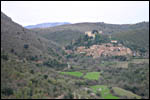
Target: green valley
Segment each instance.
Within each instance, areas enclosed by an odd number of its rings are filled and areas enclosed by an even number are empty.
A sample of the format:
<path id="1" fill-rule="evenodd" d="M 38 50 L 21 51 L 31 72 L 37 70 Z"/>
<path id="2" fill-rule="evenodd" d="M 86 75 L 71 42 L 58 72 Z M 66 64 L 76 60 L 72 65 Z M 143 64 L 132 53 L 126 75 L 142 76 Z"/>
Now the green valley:
<path id="1" fill-rule="evenodd" d="M 12 15 L 14 14 L 13 10 L 7 15 L 11 16 L 9 17 L 1 11 L 1 99 L 149 99 L 149 21 L 145 22 L 145 21 L 132 24 L 113 24 L 101 22 L 92 22 L 86 19 L 86 15 L 82 17 L 86 22 L 73 23 L 67 22 L 68 24 L 61 22 L 32 25 L 36 28 L 28 28 L 18 24 L 21 17 L 26 23 L 41 18 L 38 22 L 45 20 L 49 17 L 52 22 L 55 18 L 60 22 L 64 12 L 61 12 L 63 3 L 53 6 L 61 9 L 48 9 L 47 13 L 51 14 L 47 16 L 45 9 L 43 12 L 42 8 L 49 7 L 52 6 L 46 6 L 41 3 L 42 7 L 40 10 L 34 8 L 33 2 L 32 1 L 33 9 L 29 9 L 35 13 L 32 14 L 26 13 L 31 11 L 23 12 L 32 18 L 27 19 L 24 15 L 20 14 L 17 21 Z M 73 2 L 71 5 L 64 6 L 67 12 L 65 18 L 69 19 L 70 17 L 74 18 L 78 17 L 78 13 L 79 11 L 75 12 L 76 7 Z M 91 10 L 87 11 L 91 18 L 95 18 L 100 13 L 104 13 L 99 10 L 95 10 L 92 12 L 89 12 L 98 7 L 91 4 L 90 3 Z M 86 8 L 86 6 L 82 5 L 81 11 Z M 18 4 L 17 9 L 22 9 L 18 7 L 25 7 Z M 109 15 L 113 16 L 108 13 L 109 20 L 111 19 Z M 70 9 L 73 5 L 74 9 Z M 74 13 L 74 17 L 70 14 Z M 35 11 L 39 13 L 36 15 Z M 11 7 L 14 5 L 8 5 Z M 95 16 L 94 12 L 97 13 Z M 35 17 L 31 17 L 37 15 Z"/>

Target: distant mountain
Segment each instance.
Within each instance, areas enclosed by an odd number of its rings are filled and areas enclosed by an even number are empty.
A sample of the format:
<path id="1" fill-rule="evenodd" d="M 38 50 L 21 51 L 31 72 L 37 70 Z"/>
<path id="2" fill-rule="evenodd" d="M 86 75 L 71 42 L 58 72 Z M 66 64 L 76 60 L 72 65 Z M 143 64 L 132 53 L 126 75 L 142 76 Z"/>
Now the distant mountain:
<path id="1" fill-rule="evenodd" d="M 33 25 L 23 26 L 28 29 L 39 28 L 44 28 L 57 26 L 61 25 L 70 24 L 72 23 L 66 22 L 55 22 L 51 23 L 44 23 Z"/>

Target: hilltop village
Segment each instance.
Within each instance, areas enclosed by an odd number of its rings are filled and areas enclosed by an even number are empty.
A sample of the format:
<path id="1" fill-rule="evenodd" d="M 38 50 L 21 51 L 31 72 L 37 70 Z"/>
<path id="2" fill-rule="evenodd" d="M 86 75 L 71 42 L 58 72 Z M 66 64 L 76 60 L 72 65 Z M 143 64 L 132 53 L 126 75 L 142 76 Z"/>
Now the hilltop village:
<path id="1" fill-rule="evenodd" d="M 76 53 L 86 53 L 87 56 L 93 56 L 91 57 L 96 58 L 102 56 L 121 56 L 128 55 L 132 55 L 132 51 L 128 48 L 125 47 L 120 44 L 120 46 L 113 46 L 113 44 L 109 43 L 105 43 L 107 44 L 98 45 L 94 45 L 89 48 L 86 49 L 84 46 L 78 47 Z"/>
<path id="2" fill-rule="evenodd" d="M 130 48 L 128 48 L 117 42 L 119 41 L 116 40 L 111 40 L 110 43 L 95 44 L 90 46 L 90 47 L 87 48 L 86 46 L 81 46 L 77 47 L 75 51 L 74 51 L 74 53 L 79 54 L 85 54 L 87 56 L 92 56 L 93 58 L 97 58 L 103 56 L 120 56 L 131 55 L 129 56 L 133 55 L 133 54 Z M 93 30 L 95 31 L 89 31 L 85 32 L 85 35 L 88 35 L 88 37 L 92 37 L 94 39 L 96 36 L 96 34 L 101 34 L 102 36 L 103 32 L 101 31 Z M 67 54 L 73 53 L 73 51 L 71 50 L 65 50 Z M 108 37 L 111 38 L 111 37 L 112 36 Z"/>

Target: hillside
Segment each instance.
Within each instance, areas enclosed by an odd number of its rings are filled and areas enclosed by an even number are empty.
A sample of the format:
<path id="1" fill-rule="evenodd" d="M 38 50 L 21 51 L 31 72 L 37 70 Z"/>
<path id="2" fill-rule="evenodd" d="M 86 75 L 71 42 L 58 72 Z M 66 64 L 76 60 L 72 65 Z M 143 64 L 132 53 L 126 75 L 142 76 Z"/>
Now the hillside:
<path id="1" fill-rule="evenodd" d="M 70 43 L 72 40 L 75 40 L 79 38 L 79 37 L 85 35 L 83 33 L 79 31 L 75 31 L 69 29 L 65 30 L 52 32 L 51 32 L 46 31 L 45 33 L 45 30 L 39 32 L 38 30 L 38 35 L 40 35 L 45 38 L 49 40 L 51 40 L 61 45 L 62 46 L 63 46 Z M 49 34 L 44 34 L 47 32 Z M 39 33 L 42 32 L 41 34 Z"/>
<path id="2" fill-rule="evenodd" d="M 5 14 L 1 13 L 1 50 L 5 51 L 6 52 L 10 52 L 22 58 L 27 57 L 25 58 L 35 57 L 35 56 L 40 59 L 38 60 L 45 58 L 46 56 L 46 59 L 51 58 L 53 58 L 52 55 L 46 55 L 51 51 L 48 51 L 48 48 L 52 48 L 52 50 L 59 54 L 60 54 L 61 48 L 55 43 L 51 41 L 46 39 L 39 36 L 35 33 L 27 29 L 26 29 L 14 22 L 8 17 Z"/>
<path id="3" fill-rule="evenodd" d="M 24 28 L 20 25 L 12 21 L 12 19 L 1 12 L 1 98 L 4 99 L 131 99 L 136 98 L 149 99 L 149 56 L 144 59 L 143 55 L 136 58 L 132 56 L 133 55 L 127 55 L 127 51 L 130 54 L 130 49 L 127 48 L 132 42 L 135 46 L 137 42 L 139 46 L 144 48 L 149 47 L 148 39 L 149 41 L 148 32 L 149 32 L 148 23 L 140 23 L 133 26 L 129 28 L 130 25 L 118 26 L 120 25 L 108 25 L 107 29 L 111 27 L 117 27 L 114 30 L 125 30 L 122 32 L 112 33 L 112 39 L 118 39 L 119 43 L 112 43 L 110 37 L 109 39 L 110 34 L 102 34 L 98 32 L 91 33 L 96 37 L 89 37 L 89 35 L 84 35 L 84 31 L 90 27 L 91 30 L 95 29 L 96 24 L 83 23 L 71 25 L 65 25 L 48 28 L 30 30 Z M 140 38 L 143 34 L 144 42 L 142 39 L 134 41 L 134 38 Z M 120 41 L 124 39 L 121 33 L 127 36 L 124 41 Z M 66 27 L 65 29 L 57 28 L 60 27 Z M 77 28 L 71 28 L 70 26 L 74 26 Z M 121 27 L 125 29 L 116 29 Z M 146 44 L 146 47 L 141 45 Z M 134 48 L 135 50 L 138 48 Z"/>
<path id="4" fill-rule="evenodd" d="M 55 22 L 51 23 L 44 23 L 33 25 L 23 26 L 28 29 L 39 28 L 44 28 L 57 26 L 61 25 L 70 24 L 72 23 L 66 22 Z"/>
<path id="5" fill-rule="evenodd" d="M 33 29 L 31 30 L 38 32 L 39 34 L 40 35 L 47 38 L 48 39 L 52 40 L 62 45 L 66 45 L 66 42 L 61 42 L 64 40 L 68 42 L 72 42 L 69 40 L 78 39 L 76 38 L 81 36 L 79 35 L 83 35 L 86 31 L 90 31 L 95 30 L 102 31 L 103 34 L 112 34 L 120 32 L 120 33 L 125 31 L 138 29 L 149 28 L 149 22 L 144 22 L 133 24 L 109 24 L 101 22 L 97 22 L 99 23 L 78 23 L 74 24 L 64 25 L 53 27 L 46 28 L 40 29 L 41 28 Z M 60 40 L 61 41 L 57 41 L 58 37 Z M 63 37 L 59 38 L 61 34 L 61 36 Z"/>
<path id="6" fill-rule="evenodd" d="M 149 54 L 149 28 L 139 28 L 139 29 L 124 31 L 125 32 L 120 32 L 113 34 L 112 33 L 112 38 L 113 38 L 119 41 L 125 45 L 126 46 L 132 49 L 132 50 L 139 51 L 144 53 L 146 52 L 148 56 Z"/>
<path id="7" fill-rule="evenodd" d="M 42 30 L 57 31 L 69 29 L 78 31 L 82 32 L 94 30 L 94 29 L 97 30 L 102 30 L 104 34 L 109 34 L 114 33 L 118 31 L 121 31 L 131 29 L 136 29 L 145 27 L 149 27 L 149 22 L 144 22 L 133 24 L 110 24 L 102 22 L 92 23 L 85 22 L 83 23 L 78 23 L 66 25 L 63 25 L 54 27 L 50 27 L 42 29 L 38 29 L 38 28 L 34 30 Z"/>

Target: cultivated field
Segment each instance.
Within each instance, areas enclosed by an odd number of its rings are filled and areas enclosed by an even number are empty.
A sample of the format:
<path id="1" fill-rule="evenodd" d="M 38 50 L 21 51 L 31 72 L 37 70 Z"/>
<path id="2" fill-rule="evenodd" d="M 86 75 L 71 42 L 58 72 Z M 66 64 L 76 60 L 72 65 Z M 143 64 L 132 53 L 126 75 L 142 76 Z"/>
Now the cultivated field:
<path id="1" fill-rule="evenodd" d="M 98 80 L 100 76 L 100 72 L 90 72 L 86 73 L 87 74 L 83 77 L 90 80 Z"/>
<path id="2" fill-rule="evenodd" d="M 129 98 L 134 98 L 141 99 L 141 97 L 131 92 L 118 87 L 112 87 L 113 90 L 115 94 L 119 95 L 120 96 L 125 96 Z"/>
<path id="3" fill-rule="evenodd" d="M 107 99 L 119 99 L 119 97 L 115 96 L 113 96 L 110 92 L 109 88 L 107 86 L 103 85 L 95 85 L 97 86 L 93 86 L 89 87 L 92 88 L 93 92 L 96 93 L 100 92 L 102 98 Z"/>
<path id="4" fill-rule="evenodd" d="M 70 75 L 73 76 L 80 77 L 84 74 L 83 73 L 79 72 L 59 72 L 62 74 Z"/>

